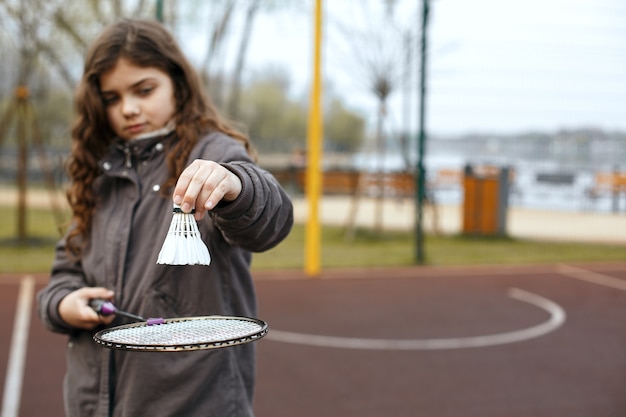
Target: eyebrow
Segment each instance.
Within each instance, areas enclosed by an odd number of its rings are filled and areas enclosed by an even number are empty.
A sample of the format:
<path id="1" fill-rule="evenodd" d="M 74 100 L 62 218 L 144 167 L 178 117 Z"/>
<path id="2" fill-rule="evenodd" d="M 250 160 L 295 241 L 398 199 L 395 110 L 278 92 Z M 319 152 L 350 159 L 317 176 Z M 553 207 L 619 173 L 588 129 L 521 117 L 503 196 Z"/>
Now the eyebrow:
<path id="1" fill-rule="evenodd" d="M 130 89 L 135 88 L 148 81 L 152 81 L 157 79 L 156 78 L 150 77 L 146 77 L 134 83 L 130 86 Z M 100 94 L 104 95 L 105 94 L 113 94 L 116 92 L 113 90 L 102 90 L 101 89 Z"/>

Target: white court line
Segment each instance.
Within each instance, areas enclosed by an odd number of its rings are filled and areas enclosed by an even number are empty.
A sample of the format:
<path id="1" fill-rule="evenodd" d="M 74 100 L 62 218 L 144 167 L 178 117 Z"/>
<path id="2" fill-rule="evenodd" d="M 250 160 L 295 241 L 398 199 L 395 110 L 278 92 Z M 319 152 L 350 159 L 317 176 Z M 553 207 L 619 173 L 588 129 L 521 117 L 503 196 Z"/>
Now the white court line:
<path id="1" fill-rule="evenodd" d="M 497 334 L 472 337 L 432 339 L 404 339 L 400 340 L 352 338 L 305 334 L 275 330 L 270 330 L 266 338 L 280 342 L 313 346 L 324 347 L 354 349 L 385 350 L 433 350 L 470 348 L 492 346 L 524 341 L 544 335 L 555 330 L 565 323 L 566 317 L 565 311 L 557 304 L 550 300 L 529 292 L 515 288 L 510 288 L 508 292 L 509 297 L 531 304 L 544 310 L 550 314 L 550 318 L 542 323 L 525 329 Z"/>
<path id="2" fill-rule="evenodd" d="M 566 265 L 557 265 L 557 272 L 568 277 L 577 279 L 621 290 L 626 291 L 626 280 L 616 278 L 584 269 Z"/>
<path id="3" fill-rule="evenodd" d="M 28 276 L 21 280 L 21 281 L 12 336 L 3 396 L 1 417 L 17 417 L 19 409 L 24 367 L 26 356 L 27 343 L 32 304 L 34 296 L 35 281 L 33 277 Z"/>

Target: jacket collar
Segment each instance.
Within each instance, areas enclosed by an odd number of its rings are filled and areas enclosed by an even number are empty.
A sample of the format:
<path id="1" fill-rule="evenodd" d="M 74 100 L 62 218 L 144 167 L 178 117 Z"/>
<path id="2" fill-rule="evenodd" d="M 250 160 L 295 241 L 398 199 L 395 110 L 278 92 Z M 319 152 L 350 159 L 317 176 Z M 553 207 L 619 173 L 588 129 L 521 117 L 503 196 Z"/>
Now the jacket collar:
<path id="1" fill-rule="evenodd" d="M 152 136 L 141 139 L 137 139 L 129 141 L 118 138 L 114 140 L 107 153 L 100 161 L 99 165 L 103 172 L 115 172 L 119 170 L 128 169 L 143 161 L 145 161 L 157 154 L 163 152 L 171 146 L 177 139 L 176 133 L 172 130 L 160 135 Z"/>

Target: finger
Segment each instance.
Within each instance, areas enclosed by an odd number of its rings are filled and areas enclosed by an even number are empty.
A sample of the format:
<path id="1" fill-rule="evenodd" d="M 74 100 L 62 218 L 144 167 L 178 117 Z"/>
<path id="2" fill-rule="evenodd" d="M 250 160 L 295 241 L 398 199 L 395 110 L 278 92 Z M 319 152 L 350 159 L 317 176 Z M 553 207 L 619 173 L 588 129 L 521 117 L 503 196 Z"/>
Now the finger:
<path id="1" fill-rule="evenodd" d="M 206 180 L 198 196 L 196 209 L 207 210 L 211 210 L 223 199 L 228 187 L 228 171 L 220 166 L 220 169 L 213 170 L 210 175 Z"/>
<path id="2" fill-rule="evenodd" d="M 224 167 L 220 166 L 218 170 L 216 170 L 208 183 L 212 184 L 217 183 L 213 188 L 206 187 L 207 191 L 206 197 L 202 199 L 203 205 L 206 210 L 212 210 L 221 201 L 233 201 L 238 198 L 241 193 L 243 185 L 240 178 L 232 172 Z"/>
<path id="3" fill-rule="evenodd" d="M 68 294 L 61 300 L 58 306 L 58 310 L 61 317 L 67 324 L 74 327 L 84 329 L 93 329 L 101 322 L 96 312 L 88 305 L 90 300 L 96 298 L 101 298 L 109 300 L 113 298 L 114 292 L 102 287 L 83 287 Z"/>
<path id="4" fill-rule="evenodd" d="M 183 212 L 187 213 L 191 212 L 194 207 L 197 209 L 202 205 L 197 203 L 199 195 L 204 192 L 210 192 L 214 186 L 213 174 L 217 164 L 211 161 L 203 161 L 197 160 L 188 168 L 192 168 L 179 177 L 179 182 L 186 185 L 184 192 L 180 189 L 174 199 L 175 203 L 180 205 Z"/>
<path id="5" fill-rule="evenodd" d="M 206 209 L 202 208 L 197 208 L 194 214 L 194 218 L 196 221 L 200 221 L 204 218 L 207 211 Z M 201 205 L 200 207 L 202 207 Z"/>
<path id="6" fill-rule="evenodd" d="M 90 301 L 94 299 L 101 299 L 109 301 L 113 300 L 114 292 L 104 287 L 86 287 L 81 289 L 79 294 L 81 301 L 81 305 L 85 305 L 89 308 L 82 307 L 82 313 L 85 321 L 89 322 L 92 325 L 96 325 L 100 323 L 107 324 L 111 322 L 113 318 L 104 317 L 95 311 L 89 304 Z"/>
<path id="7" fill-rule="evenodd" d="M 114 296 L 114 292 L 108 288 L 102 287 L 85 287 L 80 290 L 81 294 L 81 298 L 87 300 L 87 302 L 93 299 L 103 299 L 108 301 L 112 300 Z"/>
<path id="8" fill-rule="evenodd" d="M 192 210 L 195 200 L 195 196 L 189 198 L 189 188 L 191 184 L 197 176 L 198 171 L 201 167 L 201 165 L 195 161 L 186 168 L 183 171 L 179 177 L 175 186 L 173 198 L 174 204 L 179 205 L 183 211 L 188 212 Z"/>
<path id="9" fill-rule="evenodd" d="M 107 325 L 111 324 L 115 318 L 115 314 L 109 315 L 106 316 L 101 314 L 97 314 L 98 318 L 98 324 Z"/>

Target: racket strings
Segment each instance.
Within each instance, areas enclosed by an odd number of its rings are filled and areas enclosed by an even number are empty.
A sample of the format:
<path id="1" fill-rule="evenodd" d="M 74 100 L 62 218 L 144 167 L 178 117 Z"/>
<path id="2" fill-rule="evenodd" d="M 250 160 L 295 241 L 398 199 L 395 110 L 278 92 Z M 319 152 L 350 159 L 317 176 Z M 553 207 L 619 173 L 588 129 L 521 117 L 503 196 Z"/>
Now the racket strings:
<path id="1" fill-rule="evenodd" d="M 110 347 L 122 348 L 145 349 L 164 347 L 194 347 L 203 349 L 225 345 L 243 343 L 264 336 L 268 328 L 254 321 L 231 318 L 207 318 L 205 319 L 179 320 L 167 321 L 163 324 L 150 326 L 142 325 L 131 325 L 123 326 L 102 332 L 98 341 Z"/>

